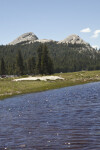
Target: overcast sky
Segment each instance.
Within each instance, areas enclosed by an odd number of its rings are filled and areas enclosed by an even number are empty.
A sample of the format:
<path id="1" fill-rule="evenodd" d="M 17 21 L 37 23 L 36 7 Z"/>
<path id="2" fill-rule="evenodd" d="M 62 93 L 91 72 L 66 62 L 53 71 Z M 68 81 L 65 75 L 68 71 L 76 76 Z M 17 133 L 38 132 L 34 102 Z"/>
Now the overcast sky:
<path id="1" fill-rule="evenodd" d="M 80 36 L 84 40 L 89 43 L 93 46 L 99 46 L 100 48 L 100 0 L 0 0 L 0 45 L 2 44 L 6 44 L 10 42 L 22 34 L 28 32 L 32 32 L 37 35 L 39 39 L 49 39 L 58 40 L 56 41 L 62 40 L 71 34 L 76 34 Z"/>

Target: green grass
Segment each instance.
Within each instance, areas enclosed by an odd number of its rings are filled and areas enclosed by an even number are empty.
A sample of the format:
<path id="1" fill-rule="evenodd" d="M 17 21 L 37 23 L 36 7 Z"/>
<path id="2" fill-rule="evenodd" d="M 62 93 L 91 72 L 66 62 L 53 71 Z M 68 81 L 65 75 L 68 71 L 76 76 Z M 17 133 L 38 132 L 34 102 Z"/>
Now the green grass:
<path id="1" fill-rule="evenodd" d="M 16 81 L 18 82 L 13 81 L 13 78 L 1 79 L 0 80 L 0 99 L 2 99 L 16 95 L 20 94 L 36 92 L 48 90 L 53 89 L 64 87 L 76 85 L 92 82 L 96 81 L 100 81 L 100 71 L 80 71 L 82 72 L 65 73 L 58 73 L 53 75 L 58 76 L 65 78 L 64 79 L 64 80 L 46 81 Z"/>

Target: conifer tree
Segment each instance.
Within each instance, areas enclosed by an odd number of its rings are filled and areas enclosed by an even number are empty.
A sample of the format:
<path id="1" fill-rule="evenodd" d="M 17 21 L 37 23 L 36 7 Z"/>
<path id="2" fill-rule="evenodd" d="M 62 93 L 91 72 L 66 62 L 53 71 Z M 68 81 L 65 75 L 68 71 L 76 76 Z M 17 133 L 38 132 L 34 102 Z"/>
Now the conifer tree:
<path id="1" fill-rule="evenodd" d="M 54 68 L 53 62 L 52 61 L 50 57 L 48 59 L 48 74 L 53 74 Z"/>
<path id="2" fill-rule="evenodd" d="M 34 74 L 35 74 L 36 64 L 35 58 L 33 56 L 31 59 L 32 68 L 31 69 L 31 73 Z"/>
<path id="3" fill-rule="evenodd" d="M 31 74 L 35 74 L 35 69 L 36 65 L 35 58 L 33 57 L 31 58 L 29 58 L 28 61 L 28 73 Z"/>
<path id="4" fill-rule="evenodd" d="M 37 59 L 37 65 L 36 70 L 37 74 L 41 74 L 41 62 L 42 50 L 42 44 L 41 44 L 37 51 L 38 58 Z"/>
<path id="5" fill-rule="evenodd" d="M 41 63 L 41 73 L 44 74 L 48 74 L 48 55 L 47 46 L 45 45 L 42 46 L 42 50 Z"/>
<path id="6" fill-rule="evenodd" d="M 1 75 L 5 75 L 6 72 L 4 59 L 2 57 L 1 62 L 1 72 L 0 70 L 1 74 Z"/>
<path id="7" fill-rule="evenodd" d="M 39 74 L 43 74 L 41 75 L 46 74 L 52 74 L 53 72 L 53 64 L 49 55 L 48 50 L 46 45 L 41 45 L 41 46 L 38 50 L 38 64 L 39 68 L 38 66 L 39 72 Z"/>
<path id="8" fill-rule="evenodd" d="M 24 68 L 22 55 L 20 50 L 19 49 L 17 54 L 16 61 L 16 71 L 18 75 L 23 75 L 24 73 Z"/>

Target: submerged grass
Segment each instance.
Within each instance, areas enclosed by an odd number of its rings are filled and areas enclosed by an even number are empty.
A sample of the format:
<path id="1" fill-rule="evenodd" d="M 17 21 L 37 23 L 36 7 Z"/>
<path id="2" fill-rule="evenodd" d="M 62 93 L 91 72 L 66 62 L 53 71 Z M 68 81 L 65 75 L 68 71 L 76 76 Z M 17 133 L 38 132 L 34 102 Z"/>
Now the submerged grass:
<path id="1" fill-rule="evenodd" d="M 53 75 L 58 76 L 64 78 L 64 80 L 60 80 L 50 81 L 51 80 L 43 81 L 18 81 L 16 82 L 12 80 L 15 78 L 12 78 L 0 79 L 0 99 L 2 99 L 16 95 L 21 94 L 28 93 L 37 92 L 53 89 L 64 87 L 76 85 L 87 83 L 91 82 L 100 81 L 100 71 L 79 71 L 81 72 L 65 73 L 58 73 Z"/>

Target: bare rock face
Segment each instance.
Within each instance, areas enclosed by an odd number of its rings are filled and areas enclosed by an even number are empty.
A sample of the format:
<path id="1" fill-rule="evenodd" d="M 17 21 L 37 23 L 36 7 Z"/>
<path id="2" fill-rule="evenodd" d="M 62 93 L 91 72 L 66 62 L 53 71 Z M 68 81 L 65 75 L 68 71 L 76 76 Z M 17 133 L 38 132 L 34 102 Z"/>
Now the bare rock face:
<path id="1" fill-rule="evenodd" d="M 34 42 L 47 43 L 51 42 L 55 42 L 56 41 L 45 39 L 38 39 L 40 40 L 35 40 Z"/>
<path id="2" fill-rule="evenodd" d="M 20 36 L 16 39 L 10 43 L 8 44 L 10 45 L 14 45 L 25 42 L 27 44 L 32 43 L 36 40 L 38 40 L 38 38 L 34 33 L 30 32 L 26 33 Z"/>
<path id="3" fill-rule="evenodd" d="M 73 35 L 68 36 L 67 38 L 63 40 L 58 42 L 59 43 L 65 43 L 70 44 L 68 43 L 73 44 L 84 44 L 88 45 L 88 43 L 87 43 L 81 39 L 78 35 L 73 34 Z"/>
<path id="4" fill-rule="evenodd" d="M 39 43 L 49 43 L 53 42 L 54 43 L 55 42 L 57 44 L 81 44 L 85 45 L 85 47 L 91 50 L 93 50 L 93 48 L 87 43 L 77 35 L 74 34 L 69 36 L 63 40 L 59 41 L 55 41 L 46 39 L 38 39 L 38 38 L 34 33 L 30 32 L 26 33 L 20 36 L 16 39 L 7 45 L 11 45 L 22 44 L 22 45 L 27 44 L 38 42 Z M 84 47 L 83 49 L 85 49 Z"/>

